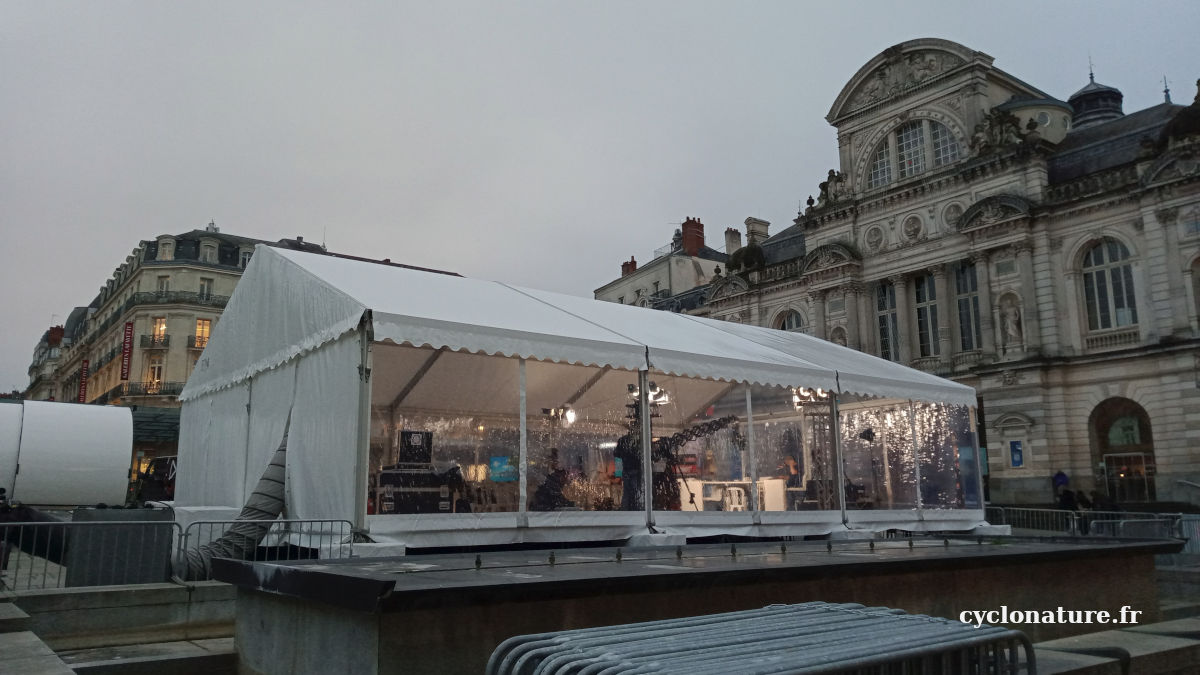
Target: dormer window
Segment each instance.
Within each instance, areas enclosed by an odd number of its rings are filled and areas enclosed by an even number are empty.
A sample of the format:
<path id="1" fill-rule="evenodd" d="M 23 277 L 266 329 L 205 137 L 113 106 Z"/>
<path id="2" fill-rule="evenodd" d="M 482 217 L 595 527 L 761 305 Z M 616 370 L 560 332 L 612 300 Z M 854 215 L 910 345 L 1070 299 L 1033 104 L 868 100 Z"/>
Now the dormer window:
<path id="1" fill-rule="evenodd" d="M 929 166 L 931 158 L 934 169 L 959 160 L 959 145 L 954 136 L 946 126 L 936 121 L 921 119 L 903 124 L 887 135 L 875 151 L 868 180 L 868 188 L 872 189 L 891 184 L 893 177 L 906 178 L 925 172 Z"/>

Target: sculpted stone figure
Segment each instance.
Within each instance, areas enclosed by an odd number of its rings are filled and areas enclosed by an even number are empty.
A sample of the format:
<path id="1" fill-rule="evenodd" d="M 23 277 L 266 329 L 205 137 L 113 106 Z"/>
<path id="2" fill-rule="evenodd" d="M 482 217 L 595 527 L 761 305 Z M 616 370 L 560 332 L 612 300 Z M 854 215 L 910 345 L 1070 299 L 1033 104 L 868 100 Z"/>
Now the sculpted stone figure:
<path id="1" fill-rule="evenodd" d="M 1014 346 L 1023 343 L 1023 338 L 1020 314 L 1020 309 L 1015 299 L 1008 295 L 1002 303 L 1000 310 L 1004 337 L 1004 344 L 1007 346 Z"/>
<path id="2" fill-rule="evenodd" d="M 819 183 L 819 193 L 816 207 L 820 208 L 837 201 L 844 191 L 844 178 L 840 172 L 830 169 L 827 176 L 827 180 Z"/>

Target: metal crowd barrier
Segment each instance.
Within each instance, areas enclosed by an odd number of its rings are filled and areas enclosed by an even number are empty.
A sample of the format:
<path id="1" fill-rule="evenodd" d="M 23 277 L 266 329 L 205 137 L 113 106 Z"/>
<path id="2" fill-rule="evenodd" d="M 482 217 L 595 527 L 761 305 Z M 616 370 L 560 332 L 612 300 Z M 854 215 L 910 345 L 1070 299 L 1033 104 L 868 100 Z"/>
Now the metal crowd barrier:
<path id="1" fill-rule="evenodd" d="M 181 554 L 190 549 L 197 549 L 218 539 L 235 523 L 269 525 L 270 529 L 248 559 L 254 561 L 272 560 L 331 559 L 349 558 L 353 556 L 353 525 L 349 520 L 327 519 L 279 519 L 275 520 L 209 520 L 192 522 L 183 530 L 178 549 Z"/>
<path id="2" fill-rule="evenodd" d="M 1036 659 L 1031 643 L 1021 631 L 905 613 L 901 610 L 858 605 L 811 602 L 795 605 L 774 605 L 762 609 L 642 623 L 562 631 L 513 637 L 496 647 L 484 671 L 488 675 L 674 673 L 724 675 L 737 672 L 772 673 L 856 673 L 878 675 L 894 673 L 969 673 L 984 675 L 1021 672 L 1036 675 Z"/>
<path id="3" fill-rule="evenodd" d="M 1163 514 L 1121 511 L 1099 511 L 1091 510 L 1071 511 L 1059 509 L 1049 509 L 989 506 L 984 514 L 990 524 L 1010 525 L 1017 534 L 1022 530 L 1045 533 L 1076 535 L 1141 537 L 1154 538 L 1191 538 L 1200 534 L 1200 520 L 1193 526 L 1190 534 L 1184 532 L 1184 516 L 1180 514 Z"/>
<path id="4" fill-rule="evenodd" d="M 0 590 L 31 590 L 104 585 L 118 585 L 165 582 L 171 580 L 171 560 L 220 537 L 235 521 L 196 521 L 183 530 L 175 521 L 130 520 L 126 521 L 61 522 L 49 521 L 0 523 Z M 335 559 L 353 557 L 353 526 L 349 521 L 328 519 L 291 520 L 248 521 L 271 524 L 267 535 L 249 554 L 251 560 Z"/>
<path id="5" fill-rule="evenodd" d="M 1177 536 L 1179 529 L 1178 522 L 1172 519 L 1164 518 L 1131 518 L 1123 520 L 1095 520 L 1091 521 L 1088 533 L 1097 536 L 1109 536 L 1143 538 L 1172 538 Z"/>
<path id="6" fill-rule="evenodd" d="M 0 523 L 0 590 L 23 590 L 164 582 L 168 580 L 172 552 L 180 530 L 174 521 L 58 522 L 31 522 Z"/>
<path id="7" fill-rule="evenodd" d="M 1187 541 L 1181 553 L 1188 554 L 1200 554 L 1200 515 L 1186 514 L 1181 514 L 1179 521 L 1179 536 Z"/>

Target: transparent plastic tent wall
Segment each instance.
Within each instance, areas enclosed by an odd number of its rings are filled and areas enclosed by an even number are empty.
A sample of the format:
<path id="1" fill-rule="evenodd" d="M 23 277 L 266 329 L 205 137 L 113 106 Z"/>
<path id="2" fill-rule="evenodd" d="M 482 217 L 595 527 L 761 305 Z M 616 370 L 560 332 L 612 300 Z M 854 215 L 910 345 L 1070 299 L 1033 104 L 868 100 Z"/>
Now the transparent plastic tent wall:
<path id="1" fill-rule="evenodd" d="M 448 340 L 393 340 L 410 331 L 360 291 L 343 287 L 327 305 L 347 304 L 313 326 L 288 327 L 325 289 L 302 287 L 319 276 L 336 277 L 340 264 L 364 265 L 362 288 L 398 287 L 397 279 L 369 279 L 370 274 L 419 273 L 259 248 L 204 355 L 232 365 L 185 391 L 176 510 L 179 521 L 232 518 L 249 496 L 291 419 L 287 450 L 285 517 L 349 519 L 385 550 L 394 543 L 412 547 L 618 540 L 652 531 L 700 536 L 804 536 L 848 529 L 967 530 L 984 521 L 971 389 L 812 338 L 573 298 L 540 296 L 580 317 L 593 312 L 662 325 L 661 335 L 680 322 L 697 334 L 720 333 L 788 363 L 781 352 L 814 349 L 812 377 L 767 363 L 746 377 L 690 377 L 635 338 L 635 356 L 618 365 L 584 365 L 564 359 L 490 355 Z M 453 284 L 495 284 L 471 279 L 420 280 L 451 285 L 437 292 L 454 294 Z M 854 390 L 839 393 L 835 368 Z M 279 278 L 299 262 L 307 274 Z M 291 303 L 278 320 L 263 314 Z"/>
<path id="2" fill-rule="evenodd" d="M 291 412 L 286 489 L 289 517 L 347 519 L 366 526 L 373 540 L 412 546 L 478 545 L 538 541 L 616 540 L 657 530 L 689 535 L 801 536 L 843 529 L 967 530 L 982 521 L 974 415 L 969 406 L 833 393 L 818 388 L 770 386 L 680 377 L 663 373 L 565 364 L 377 342 L 370 344 L 368 460 L 364 469 L 356 469 L 355 452 L 330 452 L 358 445 L 360 380 L 355 367 L 363 351 L 354 332 L 298 360 L 252 377 L 245 386 L 222 389 L 187 404 L 205 410 L 208 423 L 187 425 L 198 446 L 225 448 L 202 463 L 185 462 L 180 472 L 205 472 L 205 497 L 180 494 L 179 508 L 196 507 L 193 518 L 231 515 L 249 493 L 277 445 Z M 360 471 L 367 486 L 365 506 L 357 506 L 353 476 Z M 643 418 L 652 443 L 648 482 L 642 448 Z"/>

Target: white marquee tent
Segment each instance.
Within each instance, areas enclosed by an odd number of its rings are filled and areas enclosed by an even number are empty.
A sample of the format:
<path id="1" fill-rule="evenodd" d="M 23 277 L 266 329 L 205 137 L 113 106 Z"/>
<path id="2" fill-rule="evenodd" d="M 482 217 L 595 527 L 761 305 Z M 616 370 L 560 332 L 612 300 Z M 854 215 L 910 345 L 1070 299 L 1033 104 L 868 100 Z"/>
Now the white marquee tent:
<path id="1" fill-rule="evenodd" d="M 974 389 L 805 335 L 626 306 L 404 267 L 259 246 L 184 390 L 176 507 L 184 519 L 228 517 L 246 501 L 291 417 L 286 474 L 287 517 L 348 519 L 376 540 L 413 546 L 550 540 L 620 539 L 656 528 L 696 535 L 723 533 L 759 535 L 826 532 L 839 528 L 967 529 L 982 521 L 972 433 L 969 453 L 957 455 L 958 491 L 977 496 L 936 510 L 921 501 L 923 489 L 915 401 L 967 411 L 977 405 Z M 737 450 L 754 458 L 755 434 L 762 444 L 794 412 L 793 391 L 833 391 L 833 399 L 891 401 L 889 411 L 913 421 L 909 459 L 892 460 L 918 485 L 905 508 L 846 510 L 769 512 L 761 492 L 745 512 L 689 513 L 572 507 L 543 512 L 530 509 L 534 476 L 557 468 L 558 457 L 534 459 L 536 444 L 579 444 L 578 469 L 615 444 L 581 440 L 543 421 L 564 400 L 586 415 L 596 434 L 609 434 L 625 421 L 629 391 L 639 397 L 650 378 L 660 381 L 679 411 L 651 422 L 664 436 L 731 408 L 741 421 Z M 470 452 L 465 425 L 470 425 L 476 456 L 462 461 L 476 504 L 470 513 L 370 513 L 381 503 L 373 490 L 383 457 L 394 450 L 397 427 L 416 424 L 418 419 L 454 452 Z M 495 508 L 482 489 L 508 487 L 488 480 L 480 462 L 507 451 L 519 469 L 511 509 Z M 900 478 L 872 477 L 864 473 L 893 504 L 900 504 Z M 724 486 L 759 479 L 753 464 L 743 459 Z M 824 470 L 830 482 L 841 468 L 809 460 L 809 472 Z M 824 432 L 839 450 L 837 419 Z M 721 464 L 709 451 L 709 473 Z"/>

